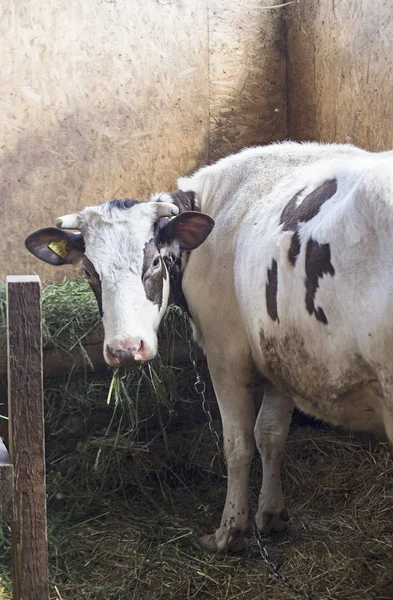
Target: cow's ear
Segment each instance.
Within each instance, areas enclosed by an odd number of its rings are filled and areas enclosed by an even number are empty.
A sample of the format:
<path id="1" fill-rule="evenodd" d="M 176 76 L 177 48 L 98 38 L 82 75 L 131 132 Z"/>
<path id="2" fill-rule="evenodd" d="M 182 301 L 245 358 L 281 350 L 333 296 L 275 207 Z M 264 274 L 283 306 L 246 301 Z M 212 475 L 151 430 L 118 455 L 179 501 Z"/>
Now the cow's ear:
<path id="1" fill-rule="evenodd" d="M 168 221 L 159 231 L 158 236 L 158 241 L 160 244 L 167 245 L 177 242 L 181 250 L 193 250 L 203 243 L 211 232 L 214 226 L 214 220 L 209 216 L 205 214 L 197 212 L 184 212 Z"/>
<path id="2" fill-rule="evenodd" d="M 33 255 L 49 264 L 56 266 L 68 264 L 74 264 L 82 258 L 84 251 L 84 242 L 81 233 L 74 233 L 54 227 L 49 227 L 37 231 L 28 236 L 25 241 L 25 246 Z"/>

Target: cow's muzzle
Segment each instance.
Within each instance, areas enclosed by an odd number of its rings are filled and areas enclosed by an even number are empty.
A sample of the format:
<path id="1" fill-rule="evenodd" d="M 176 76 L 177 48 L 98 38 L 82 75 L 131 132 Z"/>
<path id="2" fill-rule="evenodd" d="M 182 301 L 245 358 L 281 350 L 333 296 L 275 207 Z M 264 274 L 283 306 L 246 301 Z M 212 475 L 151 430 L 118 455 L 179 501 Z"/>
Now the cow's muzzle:
<path id="1" fill-rule="evenodd" d="M 109 343 L 105 345 L 104 352 L 105 359 L 108 364 L 112 366 L 119 366 L 135 362 L 145 362 L 150 360 L 154 357 L 154 353 L 149 350 L 143 340 L 138 338 L 134 339 L 128 338 L 119 342 Z"/>

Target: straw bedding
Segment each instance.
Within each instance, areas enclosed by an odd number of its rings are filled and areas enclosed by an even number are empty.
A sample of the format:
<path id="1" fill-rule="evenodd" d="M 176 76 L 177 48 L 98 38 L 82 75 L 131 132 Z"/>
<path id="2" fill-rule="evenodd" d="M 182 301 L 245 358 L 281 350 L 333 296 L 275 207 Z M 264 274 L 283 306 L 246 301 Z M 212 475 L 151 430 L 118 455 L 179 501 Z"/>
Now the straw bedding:
<path id="1" fill-rule="evenodd" d="M 190 599 L 236 600 L 290 600 L 301 596 L 282 584 L 267 570 L 252 535 L 244 552 L 238 555 L 207 554 L 193 544 L 194 537 L 217 527 L 225 496 L 225 465 L 205 422 L 200 422 L 199 400 L 192 391 L 193 375 L 189 366 L 179 369 L 156 360 L 142 370 L 91 373 L 88 363 L 84 374 L 45 379 L 48 525 L 51 578 L 50 598 L 60 600 L 186 600 Z M 296 421 L 291 430 L 283 467 L 283 484 L 291 519 L 288 531 L 263 540 L 270 557 L 287 580 L 319 600 L 390 600 L 393 596 L 393 469 L 389 445 L 364 435 L 360 436 L 325 427 L 311 427 Z M 94 298 L 83 281 L 75 280 L 43 289 L 44 337 L 65 350 L 78 346 L 83 353 L 83 336 L 98 320 Z M 4 525 L 0 533 L 0 598 L 10 599 L 9 528 Z M 165 334 L 175 340 L 184 333 L 177 309 L 171 308 L 164 326 Z M 255 512 L 262 472 L 256 456 L 252 469 L 250 492 L 251 509 Z M 3 322 L 5 301 L 4 294 L 0 297 Z"/>

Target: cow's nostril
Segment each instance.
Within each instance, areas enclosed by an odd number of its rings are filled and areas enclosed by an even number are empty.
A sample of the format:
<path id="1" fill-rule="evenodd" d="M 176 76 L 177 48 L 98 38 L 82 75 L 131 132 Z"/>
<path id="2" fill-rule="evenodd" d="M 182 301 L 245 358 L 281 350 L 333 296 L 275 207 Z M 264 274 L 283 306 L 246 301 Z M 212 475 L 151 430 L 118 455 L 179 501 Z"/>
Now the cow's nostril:
<path id="1" fill-rule="evenodd" d="M 132 355 L 134 356 L 142 347 L 142 341 L 139 342 L 135 344 L 130 348 L 129 349 Z"/>
<path id="2" fill-rule="evenodd" d="M 143 352 L 144 348 L 144 343 L 142 339 L 139 341 L 139 345 L 137 351 L 139 353 Z"/>
<path id="3" fill-rule="evenodd" d="M 134 359 L 137 361 L 141 360 L 141 352 L 143 352 L 144 346 L 143 340 L 139 339 L 130 339 L 111 345 L 107 344 L 106 348 L 108 356 L 112 364 L 119 364 L 124 362 L 128 362 L 130 359 Z"/>
<path id="4" fill-rule="evenodd" d="M 136 361 L 140 361 L 142 357 L 144 346 L 143 340 L 139 340 L 139 341 L 135 343 L 130 347 L 127 348 L 128 352 L 131 354 L 132 358 L 136 360 Z"/>

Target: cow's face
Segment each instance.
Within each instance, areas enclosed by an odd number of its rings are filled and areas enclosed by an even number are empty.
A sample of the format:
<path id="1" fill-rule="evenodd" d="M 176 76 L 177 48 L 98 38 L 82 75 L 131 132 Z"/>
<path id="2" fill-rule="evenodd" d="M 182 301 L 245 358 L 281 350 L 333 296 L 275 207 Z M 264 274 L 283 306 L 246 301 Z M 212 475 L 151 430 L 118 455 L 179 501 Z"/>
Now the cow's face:
<path id="1" fill-rule="evenodd" d="M 70 264 L 82 259 L 85 272 L 97 299 L 105 330 L 104 355 L 106 362 L 111 365 L 118 365 L 131 361 L 143 362 L 151 360 L 157 354 L 157 330 L 167 307 L 170 288 L 169 276 L 163 257 L 169 253 L 178 256 L 182 250 L 192 250 L 200 245 L 210 233 L 214 224 L 211 218 L 199 212 L 184 212 L 178 215 L 179 209 L 174 203 L 157 201 L 141 202 L 133 200 L 115 200 L 93 207 L 87 207 L 81 213 L 62 217 L 56 221 L 61 229 L 51 228 L 42 229 L 30 235 L 26 241 L 26 247 L 37 257 L 53 265 Z M 75 228 L 79 233 L 67 231 Z M 165 193 L 166 200 L 171 197 Z"/>

